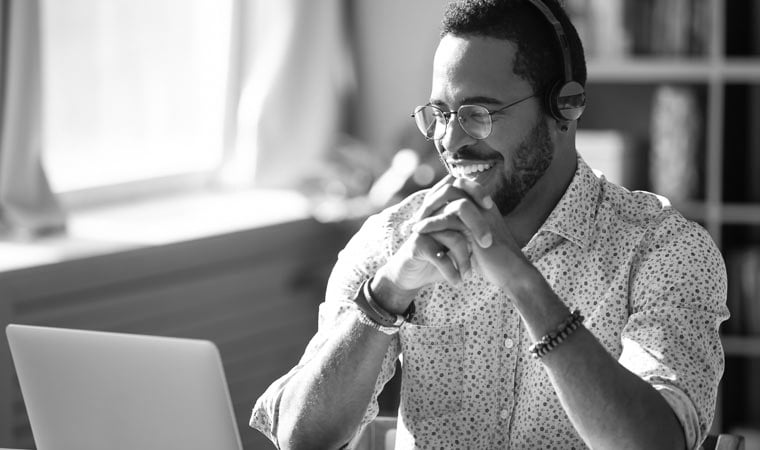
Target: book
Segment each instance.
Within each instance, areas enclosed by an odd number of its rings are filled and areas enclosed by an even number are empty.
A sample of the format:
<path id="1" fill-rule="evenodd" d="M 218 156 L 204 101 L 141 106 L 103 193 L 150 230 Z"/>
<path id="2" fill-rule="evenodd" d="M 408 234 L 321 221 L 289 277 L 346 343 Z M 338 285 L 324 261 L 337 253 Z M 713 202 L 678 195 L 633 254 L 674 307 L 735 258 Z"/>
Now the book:
<path id="1" fill-rule="evenodd" d="M 706 55 L 710 30 L 709 0 L 627 0 L 624 6 L 624 25 L 630 35 L 630 43 L 631 53 L 636 55 L 673 56 L 687 56 Z"/>
<path id="2" fill-rule="evenodd" d="M 657 87 L 653 99 L 651 122 L 650 178 L 653 191 L 676 202 L 694 199 L 698 194 L 699 180 L 698 154 L 701 143 L 702 115 L 694 88 L 687 86 L 662 85 Z"/>

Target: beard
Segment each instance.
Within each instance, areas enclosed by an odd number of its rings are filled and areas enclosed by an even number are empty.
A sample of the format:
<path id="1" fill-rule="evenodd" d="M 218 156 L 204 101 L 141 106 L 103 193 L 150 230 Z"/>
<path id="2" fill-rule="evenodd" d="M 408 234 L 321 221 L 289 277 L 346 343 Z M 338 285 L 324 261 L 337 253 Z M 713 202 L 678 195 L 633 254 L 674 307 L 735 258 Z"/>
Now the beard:
<path id="1" fill-rule="evenodd" d="M 509 175 L 503 173 L 499 184 L 495 191 L 491 194 L 495 204 L 503 216 L 508 214 L 514 210 L 540 178 L 545 174 L 553 159 L 553 148 L 547 124 L 544 120 L 539 120 L 524 141 L 517 147 L 511 160 L 512 167 Z"/>

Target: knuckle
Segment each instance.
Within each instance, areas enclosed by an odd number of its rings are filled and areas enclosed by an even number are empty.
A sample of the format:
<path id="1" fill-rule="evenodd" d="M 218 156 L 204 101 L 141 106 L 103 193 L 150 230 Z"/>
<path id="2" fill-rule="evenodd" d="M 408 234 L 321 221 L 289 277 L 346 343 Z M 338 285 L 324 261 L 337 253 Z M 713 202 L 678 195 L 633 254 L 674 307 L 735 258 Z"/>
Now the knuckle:
<path id="1" fill-rule="evenodd" d="M 457 179 L 456 187 L 462 190 L 468 192 L 478 191 L 480 189 L 480 185 L 475 181 L 464 178 Z"/>
<path id="2" fill-rule="evenodd" d="M 418 233 L 414 233 L 413 236 L 413 242 L 415 246 L 420 247 L 425 247 L 429 245 L 429 241 L 430 241 L 429 237 L 425 236 L 424 234 Z"/>
<path id="3" fill-rule="evenodd" d="M 463 198 L 459 198 L 452 201 L 446 206 L 445 210 L 453 213 L 456 212 L 461 211 L 468 206 L 465 206 L 469 203 L 468 199 Z"/>
<path id="4" fill-rule="evenodd" d="M 461 207 L 462 211 L 468 214 L 473 214 L 477 213 L 478 209 L 478 207 L 471 201 L 467 201 L 463 203 Z"/>
<path id="5" fill-rule="evenodd" d="M 410 238 L 409 240 L 409 244 L 416 250 L 422 249 L 425 245 L 426 241 L 423 235 L 422 235 L 418 233 L 413 233 Z"/>

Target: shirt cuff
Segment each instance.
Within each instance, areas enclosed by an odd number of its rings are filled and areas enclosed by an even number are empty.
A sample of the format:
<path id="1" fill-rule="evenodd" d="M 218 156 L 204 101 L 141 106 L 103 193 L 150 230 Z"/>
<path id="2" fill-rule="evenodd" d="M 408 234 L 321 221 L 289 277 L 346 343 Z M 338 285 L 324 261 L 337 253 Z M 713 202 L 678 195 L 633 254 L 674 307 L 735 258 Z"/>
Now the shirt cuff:
<path id="1" fill-rule="evenodd" d="M 258 430 L 268 438 L 278 450 L 280 447 L 277 436 L 280 403 L 286 383 L 297 373 L 298 366 L 288 373 L 274 382 L 256 402 L 249 421 L 249 426 Z"/>
<path id="2" fill-rule="evenodd" d="M 679 421 L 682 427 L 687 448 L 697 450 L 700 444 L 699 433 L 699 420 L 697 412 L 691 399 L 681 390 L 671 385 L 659 384 L 653 384 L 653 386 L 664 398 L 673 410 Z"/>

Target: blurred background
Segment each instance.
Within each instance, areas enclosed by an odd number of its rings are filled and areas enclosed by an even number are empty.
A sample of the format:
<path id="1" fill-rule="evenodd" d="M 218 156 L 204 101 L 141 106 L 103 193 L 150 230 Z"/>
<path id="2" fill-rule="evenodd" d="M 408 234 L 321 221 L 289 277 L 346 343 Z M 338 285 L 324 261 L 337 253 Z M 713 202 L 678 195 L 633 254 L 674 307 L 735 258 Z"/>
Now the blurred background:
<path id="1" fill-rule="evenodd" d="M 409 115 L 416 105 L 426 103 L 441 14 L 448 0 L 321 0 L 0 0 L 0 324 L 20 323 L 210 339 L 220 347 L 243 442 L 247 449 L 270 448 L 263 436 L 246 426 L 251 407 L 267 386 L 294 365 L 316 327 L 317 308 L 338 251 L 367 216 L 443 176 L 435 149 L 418 134 Z M 760 136 L 760 2 L 752 0 L 566 0 L 566 7 L 583 38 L 588 60 L 588 106 L 578 129 L 578 150 L 591 165 L 624 187 L 656 191 L 709 231 L 723 252 L 728 269 L 731 318 L 722 329 L 727 362 L 713 430 L 745 434 L 749 448 L 760 448 Z M 35 448 L 4 334 L 0 338 L 0 446 Z M 380 402 L 383 413 L 395 415 L 394 380 Z"/>

